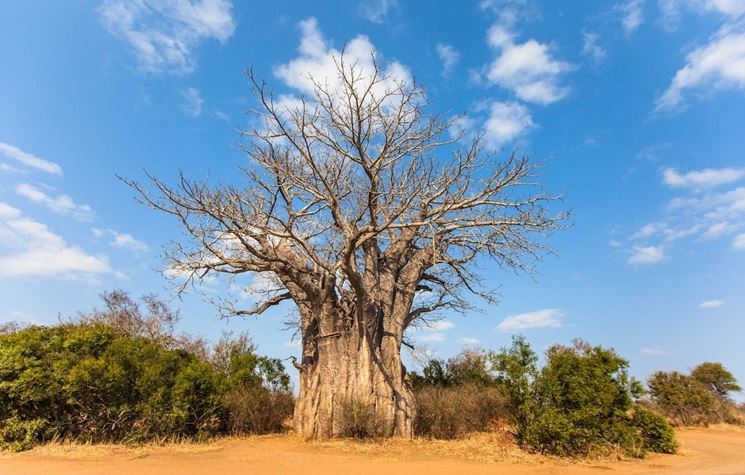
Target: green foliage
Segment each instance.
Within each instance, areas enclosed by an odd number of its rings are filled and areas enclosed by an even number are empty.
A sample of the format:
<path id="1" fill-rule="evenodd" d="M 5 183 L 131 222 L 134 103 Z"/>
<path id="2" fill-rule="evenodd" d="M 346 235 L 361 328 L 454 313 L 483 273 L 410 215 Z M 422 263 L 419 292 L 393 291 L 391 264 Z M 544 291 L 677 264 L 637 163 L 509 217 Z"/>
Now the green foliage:
<path id="1" fill-rule="evenodd" d="M 705 425 L 722 422 L 739 423 L 741 419 L 736 413 L 736 408 L 728 396 L 729 392 L 741 390 L 734 376 L 719 363 L 712 363 L 708 362 L 697 366 L 689 376 L 675 371 L 669 372 L 657 372 L 651 375 L 647 382 L 653 407 L 670 419 L 673 424 L 690 426 L 695 425 Z"/>
<path id="2" fill-rule="evenodd" d="M 610 350 L 579 342 L 573 347 L 554 346 L 546 352 L 547 363 L 536 376 L 534 383 L 534 404 L 529 404 L 530 421 L 525 429 L 524 440 L 532 447 L 540 451 L 566 455 L 582 455 L 616 445 L 626 452 L 635 452 L 633 437 L 627 414 L 633 403 L 632 397 L 635 386 L 626 371 L 628 363 Z"/>
<path id="3" fill-rule="evenodd" d="M 691 373 L 691 377 L 705 386 L 713 393 L 726 398 L 730 392 L 738 392 L 742 390 L 735 378 L 721 363 L 715 362 L 705 362 L 694 368 Z"/>
<path id="4" fill-rule="evenodd" d="M 511 347 L 502 348 L 499 352 L 489 354 L 492 368 L 497 374 L 496 379 L 509 396 L 510 403 L 512 410 L 512 420 L 516 427 L 518 438 L 525 438 L 527 428 L 531 421 L 534 410 L 533 385 L 537 375 L 537 356 L 523 336 L 518 335 L 513 337 Z"/>
<path id="5" fill-rule="evenodd" d="M 421 375 L 415 372 L 410 373 L 412 384 L 415 389 L 435 386 L 440 387 L 448 387 L 466 384 L 474 384 L 484 386 L 494 386 L 496 381 L 489 368 L 489 356 L 486 352 L 477 350 L 465 350 L 447 361 L 436 359 L 430 359 L 424 367 Z"/>
<path id="6" fill-rule="evenodd" d="M 167 437 L 173 438 L 192 437 L 200 439 L 226 431 L 264 431 L 257 418 L 247 423 L 245 414 L 240 414 L 241 424 L 234 422 L 238 394 L 260 401 L 273 401 L 281 394 L 284 403 L 265 408 L 282 408 L 282 419 L 288 415 L 287 400 L 292 398 L 287 377 L 281 362 L 257 355 L 245 336 L 233 342 L 225 338 L 220 348 L 229 348 L 229 359 L 220 359 L 218 350 L 213 359 L 204 356 L 207 352 L 192 352 L 169 345 L 175 340 L 161 334 L 158 338 L 128 335 L 120 328 L 93 322 L 46 327 L 35 326 L 0 336 L 0 437 L 4 444 L 13 449 L 24 449 L 35 443 L 61 438 L 88 441 L 138 441 Z"/>
<path id="7" fill-rule="evenodd" d="M 643 446 L 651 452 L 671 454 L 676 453 L 679 446 L 674 436 L 674 431 L 664 416 L 638 406 L 634 411 L 632 422 L 634 426 L 638 429 L 643 442 Z"/>
<path id="8" fill-rule="evenodd" d="M 555 346 L 546 351 L 546 364 L 541 368 L 536 368 L 537 356 L 522 337 L 515 337 L 511 346 L 490 356 L 498 380 L 508 392 L 511 404 L 511 417 L 519 441 L 525 446 L 541 452 L 568 456 L 585 455 L 600 451 L 618 450 L 630 456 L 643 456 L 646 451 L 669 445 L 663 440 L 658 441 L 653 438 L 665 431 L 645 431 L 635 423 L 631 414 L 636 407 L 635 401 L 642 393 L 641 384 L 628 375 L 628 362 L 611 350 L 577 341 L 573 347 Z"/>

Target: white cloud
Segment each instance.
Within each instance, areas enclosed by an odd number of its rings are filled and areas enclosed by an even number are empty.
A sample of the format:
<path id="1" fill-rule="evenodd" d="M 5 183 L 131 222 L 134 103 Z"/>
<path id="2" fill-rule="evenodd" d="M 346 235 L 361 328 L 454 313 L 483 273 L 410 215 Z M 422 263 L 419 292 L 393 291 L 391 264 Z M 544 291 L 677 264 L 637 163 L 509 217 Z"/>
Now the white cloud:
<path id="1" fill-rule="evenodd" d="M 698 305 L 698 307 L 703 309 L 708 308 L 717 308 L 723 306 L 726 302 L 722 300 L 709 300 L 703 302 Z"/>
<path id="2" fill-rule="evenodd" d="M 660 222 L 656 222 L 652 223 L 649 223 L 645 225 L 632 235 L 631 238 L 635 240 L 652 236 L 667 229 L 667 224 Z"/>
<path id="3" fill-rule="evenodd" d="M 198 89 L 192 87 L 188 87 L 181 91 L 181 95 L 183 100 L 182 106 L 182 110 L 188 115 L 195 118 L 201 115 L 203 103 L 204 101 Z"/>
<path id="4" fill-rule="evenodd" d="M 398 0 L 364 0 L 360 7 L 361 13 L 369 20 L 375 23 L 383 23 L 389 12 L 398 7 Z"/>
<path id="5" fill-rule="evenodd" d="M 322 84 L 327 84 L 329 90 L 333 93 L 340 91 L 343 86 L 335 61 L 341 55 L 340 51 L 330 46 L 318 28 L 317 20 L 312 17 L 300 22 L 301 40 L 298 50 L 301 55 L 275 68 L 274 74 L 288 86 L 306 94 L 312 94 L 314 90 L 314 80 Z M 344 52 L 346 65 L 356 64 L 364 77 L 371 77 L 373 69 L 373 56 L 379 60 L 379 56 L 374 46 L 366 36 L 360 34 L 346 43 Z M 397 81 L 412 82 L 412 76 L 408 69 L 399 62 L 389 62 L 382 72 L 388 79 L 379 83 L 372 91 L 373 95 L 379 95 L 387 91 L 395 90 Z M 297 98 L 285 95 L 278 99 L 289 110 L 300 104 Z M 360 82 L 359 87 L 363 88 L 367 85 Z"/>
<path id="6" fill-rule="evenodd" d="M 92 231 L 95 238 L 100 238 L 106 235 L 112 238 L 109 244 L 116 247 L 128 249 L 138 253 L 146 252 L 150 249 L 145 243 L 134 238 L 131 234 L 118 232 L 112 229 L 106 229 L 94 228 Z"/>
<path id="7" fill-rule="evenodd" d="M 442 64 L 442 74 L 445 76 L 449 76 L 454 69 L 460 58 L 460 54 L 452 45 L 441 43 L 436 44 L 436 50 Z"/>
<path id="8" fill-rule="evenodd" d="M 726 221 L 722 221 L 711 224 L 708 229 L 703 235 L 704 237 L 713 238 L 719 237 L 733 232 L 739 227 L 732 223 Z"/>
<path id="9" fill-rule="evenodd" d="M 730 184 L 745 177 L 745 169 L 722 168 L 718 169 L 706 169 L 685 173 L 681 173 L 674 169 L 663 170 L 663 184 L 681 190 L 683 194 L 670 200 L 663 209 L 664 215 L 657 221 L 646 224 L 629 236 L 631 257 L 629 262 L 638 264 L 659 262 L 664 259 L 669 247 L 686 239 L 691 243 L 708 243 L 736 233 L 745 228 L 745 185 L 720 192 L 715 187 Z M 733 249 L 745 248 L 745 237 L 739 242 L 737 236 L 731 245 Z"/>
<path id="10" fill-rule="evenodd" d="M 661 96 L 656 100 L 655 112 L 673 112 L 682 108 L 685 102 L 684 93 L 690 90 L 698 90 L 708 92 L 724 89 L 745 89 L 745 32 L 740 28 L 725 25 L 712 38 L 709 43 L 694 50 L 687 55 L 685 66 L 676 72 L 669 86 Z"/>
<path id="11" fill-rule="evenodd" d="M 732 244 L 732 248 L 735 250 L 745 250 L 745 233 L 741 233 L 743 234 L 738 234 L 734 239 Z"/>
<path id="12" fill-rule="evenodd" d="M 513 140 L 535 126 L 529 111 L 526 107 L 521 104 L 514 102 L 502 102 L 494 101 L 489 108 L 489 115 L 484 125 L 485 138 L 491 147 L 497 148 Z"/>
<path id="13" fill-rule="evenodd" d="M 73 276 L 77 274 L 98 274 L 111 272 L 107 259 L 103 257 L 93 256 L 75 246 L 71 246 L 60 236 L 50 231 L 44 224 L 22 216 L 20 211 L 4 203 L 0 203 L 0 277 L 33 276 Z"/>
<path id="14" fill-rule="evenodd" d="M 628 258 L 628 263 L 634 265 L 641 265 L 659 263 L 665 259 L 665 251 L 663 246 L 634 246 L 632 255 Z"/>
<path id="15" fill-rule="evenodd" d="M 529 7 L 528 0 L 480 0 L 480 9 L 490 11 L 496 14 L 500 23 L 507 25 L 512 25 L 516 23 L 519 18 L 531 15 L 535 16 L 538 14 L 535 9 Z"/>
<path id="16" fill-rule="evenodd" d="M 51 196 L 37 187 L 29 184 L 19 184 L 14 188 L 18 194 L 30 200 L 35 203 L 41 204 L 56 214 L 73 216 L 76 220 L 84 222 L 92 220 L 94 215 L 92 208 L 88 205 L 82 205 L 76 204 L 72 198 L 65 194 L 59 194 L 55 196 Z"/>
<path id="17" fill-rule="evenodd" d="M 695 170 L 682 174 L 673 168 L 668 168 L 663 171 L 663 183 L 669 186 L 681 188 L 685 187 L 690 188 L 701 188 L 712 187 L 730 183 L 737 181 L 745 177 L 745 169 L 728 168 Z"/>
<path id="18" fill-rule="evenodd" d="M 34 168 L 45 172 L 58 175 L 62 175 L 62 169 L 58 164 L 39 158 L 12 145 L 0 141 L 0 153 L 15 160 L 25 166 L 30 168 Z"/>
<path id="19" fill-rule="evenodd" d="M 549 104 L 564 98 L 569 92 L 569 88 L 560 84 L 560 76 L 573 68 L 570 64 L 552 58 L 550 46 L 531 39 L 523 43 L 515 43 L 514 36 L 503 23 L 496 23 L 488 30 L 488 44 L 499 53 L 495 60 L 484 68 L 484 74 L 489 82 L 510 90 L 515 93 L 517 97 L 525 101 L 543 104 Z"/>
<path id="20" fill-rule="evenodd" d="M 631 34 L 635 32 L 644 21 L 643 8 L 644 4 L 644 0 L 627 0 L 625 3 L 619 4 L 615 7 L 622 14 L 622 20 L 621 18 L 623 28 L 626 34 Z"/>
<path id="21" fill-rule="evenodd" d="M 534 328 L 554 328 L 562 326 L 562 321 L 565 315 L 563 312 L 557 309 L 546 309 L 538 311 L 509 316 L 497 325 L 496 330 L 500 332 L 512 332 Z"/>
<path id="22" fill-rule="evenodd" d="M 662 14 L 663 26 L 668 30 L 674 30 L 680 24 L 681 16 L 681 10 L 686 9 L 698 14 L 717 13 L 731 19 L 735 19 L 745 13 L 745 3 L 740 0 L 659 0 L 658 5 Z"/>
<path id="23" fill-rule="evenodd" d="M 204 39 L 215 39 L 224 43 L 233 33 L 236 25 L 232 13 L 232 4 L 230 0 L 140 0 L 136 1 L 114 0 L 106 0 L 98 7 L 103 25 L 112 34 L 126 41 L 135 54 L 141 71 L 149 73 L 188 73 L 194 70 L 197 65 L 192 50 Z"/>
<path id="24" fill-rule="evenodd" d="M 3 202 L 0 202 L 0 219 L 4 220 L 14 218 L 20 217 L 21 211 Z"/>
<path id="25" fill-rule="evenodd" d="M 599 35 L 596 33 L 585 32 L 583 35 L 583 44 L 582 53 L 591 59 L 596 63 L 602 62 L 607 56 L 607 51 L 598 44 Z"/>

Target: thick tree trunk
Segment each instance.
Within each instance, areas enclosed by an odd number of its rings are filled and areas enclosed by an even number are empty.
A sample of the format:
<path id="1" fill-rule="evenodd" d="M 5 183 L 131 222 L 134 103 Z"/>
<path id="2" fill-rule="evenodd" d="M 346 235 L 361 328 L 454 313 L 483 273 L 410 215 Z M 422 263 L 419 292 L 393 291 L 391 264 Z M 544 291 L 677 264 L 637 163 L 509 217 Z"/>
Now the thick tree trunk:
<path id="1" fill-rule="evenodd" d="M 294 423 L 296 432 L 306 438 L 320 438 L 349 435 L 352 412 L 368 412 L 374 419 L 375 432 L 382 436 L 397 436 L 409 438 L 413 436 L 412 426 L 416 411 L 413 394 L 400 358 L 400 344 L 395 336 L 390 334 L 380 337 L 377 342 L 364 332 L 353 331 L 349 333 L 335 332 L 313 338 L 304 339 L 304 355 L 300 378 L 300 392 L 295 406 Z"/>

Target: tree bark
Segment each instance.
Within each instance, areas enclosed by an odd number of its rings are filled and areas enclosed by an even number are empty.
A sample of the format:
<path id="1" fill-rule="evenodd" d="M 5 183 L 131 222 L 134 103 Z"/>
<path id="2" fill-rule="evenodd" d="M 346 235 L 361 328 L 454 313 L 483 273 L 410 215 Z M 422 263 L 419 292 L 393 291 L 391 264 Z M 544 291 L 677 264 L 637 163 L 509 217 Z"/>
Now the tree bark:
<path id="1" fill-rule="evenodd" d="M 413 434 L 413 422 L 416 412 L 413 393 L 400 357 L 400 342 L 397 335 L 389 333 L 376 338 L 366 331 L 335 331 L 324 334 L 310 331 L 304 336 L 302 367 L 300 377 L 300 389 L 294 412 L 294 424 L 296 433 L 306 438 L 323 438 L 347 435 L 349 428 L 349 412 L 351 405 L 362 405 L 374 415 L 377 435 L 411 438 Z"/>

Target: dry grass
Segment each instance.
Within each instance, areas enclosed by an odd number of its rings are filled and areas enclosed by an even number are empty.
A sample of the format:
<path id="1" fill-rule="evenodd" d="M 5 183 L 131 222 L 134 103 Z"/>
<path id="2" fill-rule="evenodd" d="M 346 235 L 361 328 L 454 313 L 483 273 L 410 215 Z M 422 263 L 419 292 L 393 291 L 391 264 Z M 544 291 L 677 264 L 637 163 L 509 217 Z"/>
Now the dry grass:
<path id="1" fill-rule="evenodd" d="M 508 463 L 538 465 L 549 463 L 553 465 L 580 465 L 597 466 L 606 462 L 617 461 L 622 457 L 565 458 L 527 452 L 518 446 L 513 436 L 507 431 L 473 433 L 458 439 L 442 440 L 422 438 L 415 438 L 411 440 L 391 439 L 370 439 L 366 440 L 348 439 L 335 439 L 306 442 L 316 448 L 322 450 L 375 457 L 391 460 L 407 461 L 430 460 L 465 460 L 482 463 Z"/>
<path id="2" fill-rule="evenodd" d="M 186 440 L 178 441 L 171 440 L 138 444 L 108 443 L 88 443 L 61 441 L 57 441 L 34 447 L 27 452 L 34 455 L 78 459 L 94 459 L 114 455 L 122 455 L 134 458 L 157 453 L 170 454 L 193 454 L 221 450 L 231 443 L 241 440 L 247 440 L 252 437 L 239 437 L 228 436 L 217 438 L 204 442 L 198 442 Z M 6 457 L 16 455 L 16 453 L 7 451 L 0 451 L 0 457 Z"/>

